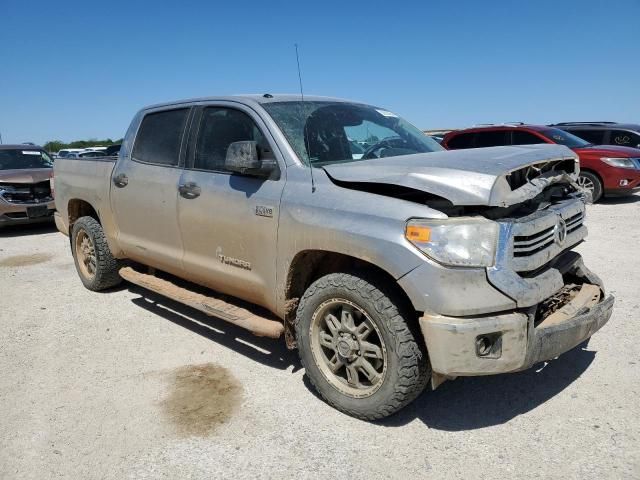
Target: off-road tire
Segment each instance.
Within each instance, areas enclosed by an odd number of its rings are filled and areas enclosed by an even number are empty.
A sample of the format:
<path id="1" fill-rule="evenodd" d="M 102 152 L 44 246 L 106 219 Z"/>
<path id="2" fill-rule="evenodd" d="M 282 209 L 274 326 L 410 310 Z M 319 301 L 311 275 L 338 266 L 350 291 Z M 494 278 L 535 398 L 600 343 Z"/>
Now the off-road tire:
<path id="1" fill-rule="evenodd" d="M 119 275 L 119 269 L 123 266 L 122 262 L 114 258 L 109 248 L 102 228 L 99 222 L 92 217 L 85 216 L 78 219 L 73 225 L 71 239 L 71 248 L 77 272 L 84 286 L 88 289 L 94 291 L 101 291 L 115 286 L 121 283 L 122 279 Z M 84 275 L 80 267 L 76 252 L 75 244 L 77 236 L 82 232 L 86 232 L 93 245 L 95 252 L 95 274 L 91 277 Z"/>
<path id="2" fill-rule="evenodd" d="M 414 312 L 388 285 L 388 280 L 366 273 L 333 273 L 322 277 L 312 283 L 301 298 L 297 311 L 295 322 L 298 349 L 301 362 L 311 383 L 323 399 L 338 410 L 357 418 L 370 421 L 380 419 L 393 414 L 417 398 L 427 385 L 431 374 L 431 368 Z M 387 369 L 381 386 L 371 395 L 365 398 L 354 398 L 339 391 L 327 380 L 314 359 L 310 344 L 312 317 L 317 308 L 331 298 L 343 298 L 359 306 L 375 324 L 384 339 L 387 355 Z"/>
<path id="3" fill-rule="evenodd" d="M 595 174 L 588 171 L 580 171 L 579 176 L 579 183 L 582 184 L 581 180 L 589 182 L 593 185 L 592 198 L 592 202 L 595 203 L 601 199 L 603 195 L 603 186 L 602 182 L 599 177 Z"/>

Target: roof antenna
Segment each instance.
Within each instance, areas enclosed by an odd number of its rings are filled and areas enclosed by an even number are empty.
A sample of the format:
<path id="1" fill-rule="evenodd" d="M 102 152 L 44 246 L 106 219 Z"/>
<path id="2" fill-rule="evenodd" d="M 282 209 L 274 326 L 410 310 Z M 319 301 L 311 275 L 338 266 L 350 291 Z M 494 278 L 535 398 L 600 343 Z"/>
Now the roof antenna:
<path id="1" fill-rule="evenodd" d="M 303 130 L 303 135 L 308 159 L 311 178 L 312 193 L 316 191 L 314 179 L 312 162 L 310 154 L 309 147 L 305 125 L 304 116 L 304 97 L 303 88 L 299 58 L 298 47 L 298 43 L 294 44 L 295 48 L 300 91 L 301 96 L 300 117 L 301 122 Z"/>

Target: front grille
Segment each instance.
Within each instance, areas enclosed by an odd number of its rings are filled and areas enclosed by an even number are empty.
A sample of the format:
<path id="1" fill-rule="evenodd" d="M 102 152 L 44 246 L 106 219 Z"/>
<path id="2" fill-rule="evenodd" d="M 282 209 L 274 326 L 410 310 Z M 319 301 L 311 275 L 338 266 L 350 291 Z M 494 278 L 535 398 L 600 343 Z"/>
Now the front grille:
<path id="1" fill-rule="evenodd" d="M 578 244 L 586 235 L 586 227 L 584 227 L 584 205 L 580 200 L 576 200 L 549 207 L 545 212 L 538 212 L 532 216 L 513 223 L 512 230 L 512 262 L 515 272 L 528 272 L 538 269 L 554 258 L 564 250 Z"/>
<path id="2" fill-rule="evenodd" d="M 514 257 L 529 256 L 542 250 L 554 242 L 556 226 L 552 226 L 544 230 L 529 236 L 514 236 Z"/>
<path id="3" fill-rule="evenodd" d="M 49 180 L 32 184 L 16 183 L 0 183 L 0 194 L 6 202 L 18 204 L 33 204 L 46 203 L 52 201 L 53 199 L 51 195 L 50 183 Z"/>
<path id="4" fill-rule="evenodd" d="M 557 229 L 557 224 L 530 235 L 520 236 L 514 236 L 514 257 L 521 257 L 530 256 L 543 250 L 555 242 L 558 234 Z M 583 211 L 564 220 L 566 225 L 566 236 L 577 230 L 582 226 L 584 217 Z"/>
<path id="5" fill-rule="evenodd" d="M 575 172 L 576 162 L 572 159 L 568 160 L 558 160 L 545 162 L 532 165 L 513 171 L 506 175 L 506 179 L 512 191 L 525 185 L 530 181 L 544 173 L 551 171 L 565 172 L 570 174 Z"/>

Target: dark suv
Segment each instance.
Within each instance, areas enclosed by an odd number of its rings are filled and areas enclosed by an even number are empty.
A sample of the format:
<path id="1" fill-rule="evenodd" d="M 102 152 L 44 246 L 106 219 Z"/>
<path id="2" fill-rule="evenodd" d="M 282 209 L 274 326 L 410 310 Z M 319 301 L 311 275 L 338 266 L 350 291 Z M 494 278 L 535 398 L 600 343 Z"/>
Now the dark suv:
<path id="1" fill-rule="evenodd" d="M 571 133 L 585 140 L 590 143 L 598 145 L 616 145 L 636 148 L 640 148 L 640 124 L 630 124 L 611 122 L 566 122 L 551 125 L 549 126 L 558 128 Z"/>
<path id="2" fill-rule="evenodd" d="M 578 181 L 583 188 L 591 191 L 594 203 L 605 194 L 620 195 L 630 194 L 640 190 L 640 149 L 620 146 L 596 146 L 563 130 L 548 126 L 519 124 L 502 124 L 462 129 L 446 134 L 441 144 L 447 149 L 458 149 L 513 145 L 523 145 L 548 143 L 565 145 L 578 154 L 580 161 L 580 175 Z"/>

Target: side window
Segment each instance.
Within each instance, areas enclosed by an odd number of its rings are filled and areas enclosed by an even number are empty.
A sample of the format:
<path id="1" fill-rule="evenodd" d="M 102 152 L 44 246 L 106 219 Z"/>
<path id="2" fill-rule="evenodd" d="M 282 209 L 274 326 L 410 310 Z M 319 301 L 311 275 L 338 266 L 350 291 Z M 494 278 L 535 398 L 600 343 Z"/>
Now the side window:
<path id="1" fill-rule="evenodd" d="M 509 132 L 506 130 L 499 130 L 495 131 L 489 131 L 477 132 L 477 135 L 475 143 L 476 148 L 499 146 L 509 145 L 508 141 L 507 136 Z"/>
<path id="2" fill-rule="evenodd" d="M 473 140 L 476 133 L 463 133 L 453 136 L 447 143 L 447 149 L 465 149 L 473 147 Z"/>
<path id="3" fill-rule="evenodd" d="M 610 133 L 610 143 L 614 145 L 618 145 L 632 147 L 637 148 L 640 144 L 640 134 L 629 131 L 612 130 Z"/>
<path id="4" fill-rule="evenodd" d="M 189 108 L 183 108 L 147 114 L 142 121 L 133 149 L 132 158 L 144 162 L 172 166 L 177 166 L 179 162 L 180 148 L 185 125 L 188 116 Z"/>
<path id="5" fill-rule="evenodd" d="M 593 129 L 585 130 L 581 130 L 577 129 L 575 130 L 571 130 L 570 133 L 588 142 L 596 145 L 600 145 L 604 144 L 605 140 L 605 130 L 591 130 Z"/>
<path id="6" fill-rule="evenodd" d="M 527 145 L 547 143 L 543 139 L 529 132 L 521 130 L 513 130 L 512 133 L 512 145 Z"/>
<path id="7" fill-rule="evenodd" d="M 228 148 L 231 143 L 242 141 L 256 141 L 258 145 L 258 152 L 261 158 L 273 158 L 269 145 L 254 121 L 244 112 L 234 109 L 222 107 L 207 107 L 203 111 L 198 132 L 194 163 L 194 169 L 217 171 L 225 171 L 225 161 Z"/>

